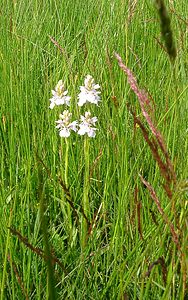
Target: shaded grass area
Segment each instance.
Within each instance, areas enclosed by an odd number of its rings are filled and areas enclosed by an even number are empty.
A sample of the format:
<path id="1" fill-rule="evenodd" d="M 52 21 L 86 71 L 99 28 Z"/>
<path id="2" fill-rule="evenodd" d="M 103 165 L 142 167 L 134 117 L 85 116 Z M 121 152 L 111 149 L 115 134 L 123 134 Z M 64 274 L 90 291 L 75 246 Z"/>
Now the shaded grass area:
<path id="1" fill-rule="evenodd" d="M 0 262 L 1 299 L 52 299 L 49 278 L 54 276 L 56 299 L 186 299 L 187 277 L 186 271 L 187 267 L 187 152 L 187 76 L 188 72 L 187 49 L 187 22 L 184 15 L 188 8 L 184 0 L 168 4 L 167 8 L 171 16 L 171 25 L 177 50 L 177 55 L 174 65 L 170 63 L 160 31 L 160 20 L 154 5 L 145 1 L 69 1 L 13 1 L 3 2 L 0 12 L 1 16 L 0 68 L 1 108 L 0 133 L 1 137 L 0 214 Z M 84 179 L 84 139 L 71 135 L 69 142 L 69 164 L 68 169 L 69 185 L 67 193 L 63 184 L 65 145 L 55 129 L 55 122 L 61 109 L 52 112 L 48 109 L 51 92 L 58 80 L 63 78 L 71 94 L 74 105 L 77 101 L 78 89 L 86 74 L 91 74 L 102 87 L 102 101 L 98 109 L 93 109 L 93 113 L 98 114 L 99 123 L 97 137 L 90 141 L 90 189 L 89 198 L 91 215 L 86 248 L 81 252 L 80 240 L 81 222 L 83 216 L 82 203 Z M 177 183 L 171 187 L 173 192 L 172 199 L 168 198 L 163 187 L 164 181 L 157 163 L 144 139 L 141 128 L 134 116 L 140 119 L 152 138 L 149 126 L 143 117 L 137 97 L 130 89 L 126 76 L 119 67 L 113 51 L 120 54 L 126 66 L 133 72 L 142 88 L 151 96 L 150 103 L 153 110 L 152 119 L 164 137 L 177 177 Z M 164 221 L 146 186 L 140 181 L 139 173 L 152 186 L 169 221 L 174 227 L 178 235 L 181 251 L 173 241 L 169 224 Z M 67 209 L 71 205 L 73 227 L 70 232 Z M 45 235 L 41 225 L 41 216 L 45 218 L 46 228 Z M 62 51 L 53 43 L 51 37 L 61 46 Z M 134 112 L 133 117 L 127 106 L 128 102 Z M 41 215 L 41 199 L 44 203 Z M 74 115 L 79 114 L 75 108 Z"/>

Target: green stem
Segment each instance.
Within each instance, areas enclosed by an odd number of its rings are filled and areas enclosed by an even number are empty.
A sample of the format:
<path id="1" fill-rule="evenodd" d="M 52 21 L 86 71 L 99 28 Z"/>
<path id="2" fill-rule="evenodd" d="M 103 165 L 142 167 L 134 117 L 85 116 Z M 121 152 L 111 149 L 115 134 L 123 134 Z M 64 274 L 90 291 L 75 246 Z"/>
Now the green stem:
<path id="1" fill-rule="evenodd" d="M 5 250 L 5 253 L 3 267 L 3 272 L 1 286 L 1 297 L 0 299 L 3 300 L 4 298 L 4 289 L 6 280 L 7 272 L 7 268 L 8 254 L 10 247 L 10 230 L 8 230 L 7 235 Z M 14 210 L 14 209 L 10 211 L 9 221 L 8 223 L 8 227 L 11 227 L 12 217 L 12 213 Z M 14 201 L 14 205 L 15 207 L 15 203 Z"/>
<path id="2" fill-rule="evenodd" d="M 55 300 L 56 298 L 55 282 L 54 275 L 54 271 L 51 256 L 51 251 L 48 238 L 48 230 L 47 221 L 45 215 L 46 208 L 45 197 L 45 190 L 43 176 L 41 171 L 39 169 L 39 188 L 38 186 L 39 199 L 40 207 L 39 205 L 40 211 L 40 216 L 41 230 L 43 235 L 44 247 L 44 252 L 46 257 L 47 273 L 47 293 L 46 298 L 49 300 Z"/>
<path id="3" fill-rule="evenodd" d="M 65 157 L 65 168 L 64 179 L 66 187 L 68 188 L 68 171 L 69 155 L 69 142 L 67 137 L 65 140 L 66 144 Z M 72 227 L 71 210 L 68 202 L 67 205 L 67 215 L 68 219 L 69 229 L 70 240 L 71 240 L 72 232 Z"/>
<path id="4" fill-rule="evenodd" d="M 86 135 L 85 137 L 84 142 L 84 149 L 85 167 L 84 181 L 83 200 L 83 207 L 85 214 L 88 219 L 90 219 L 89 199 L 89 186 L 90 182 L 89 177 L 89 139 Z M 85 248 L 86 243 L 87 239 L 88 229 L 88 225 L 85 219 L 83 217 L 82 224 L 82 249 Z"/>
<path id="5" fill-rule="evenodd" d="M 64 178 L 66 187 L 68 187 L 68 159 L 69 145 L 68 139 L 65 139 L 66 144 L 65 159 L 65 177 Z"/>

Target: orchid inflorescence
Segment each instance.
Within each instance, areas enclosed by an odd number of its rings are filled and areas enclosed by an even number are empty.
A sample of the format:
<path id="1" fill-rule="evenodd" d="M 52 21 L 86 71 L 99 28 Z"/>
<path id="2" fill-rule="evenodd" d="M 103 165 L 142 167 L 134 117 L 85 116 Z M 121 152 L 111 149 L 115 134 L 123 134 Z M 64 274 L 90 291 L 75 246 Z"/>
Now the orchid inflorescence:
<path id="1" fill-rule="evenodd" d="M 63 104 L 70 106 L 70 101 L 71 97 L 66 95 L 68 94 L 68 92 L 65 88 L 62 80 L 59 80 L 58 84 L 56 85 L 55 90 L 52 90 L 52 95 L 54 96 L 50 99 L 51 103 L 49 107 L 51 109 L 52 109 L 56 106 L 55 105 L 59 106 L 60 105 L 65 105 Z"/>
<path id="2" fill-rule="evenodd" d="M 85 134 L 89 137 L 95 137 L 97 129 L 94 124 L 98 121 L 97 117 L 91 117 L 91 113 L 88 111 L 85 112 L 85 115 L 80 117 L 80 123 L 76 120 L 71 123 L 72 113 L 68 110 L 64 110 L 59 116 L 60 119 L 55 123 L 57 123 L 56 128 L 59 129 L 59 135 L 62 137 L 68 138 L 72 131 L 76 132 L 80 135 L 85 135 Z M 99 84 L 95 84 L 93 77 L 91 75 L 87 75 L 84 82 L 84 86 L 80 86 L 80 92 L 78 95 L 78 106 L 82 106 L 87 103 L 98 105 L 100 101 L 100 88 Z M 70 101 L 71 97 L 68 96 L 68 92 L 65 88 L 64 84 L 61 79 L 57 84 L 55 88 L 56 89 L 51 91 L 53 96 L 50 100 L 50 104 L 49 108 L 52 109 L 57 105 L 57 106 L 61 105 L 65 105 L 70 106 Z"/>

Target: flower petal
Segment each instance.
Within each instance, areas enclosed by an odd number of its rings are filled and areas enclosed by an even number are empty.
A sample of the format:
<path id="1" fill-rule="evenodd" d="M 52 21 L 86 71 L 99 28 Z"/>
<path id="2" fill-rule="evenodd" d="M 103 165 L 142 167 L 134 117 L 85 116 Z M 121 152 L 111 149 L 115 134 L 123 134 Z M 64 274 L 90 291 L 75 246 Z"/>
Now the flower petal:
<path id="1" fill-rule="evenodd" d="M 80 128 L 78 131 L 79 136 L 80 135 L 84 135 L 87 131 L 87 126 L 81 124 L 80 125 L 79 124 Z"/>
<path id="2" fill-rule="evenodd" d="M 70 135 L 70 130 L 68 128 L 65 128 L 61 129 L 59 133 L 60 137 L 69 137 Z"/>
<path id="3" fill-rule="evenodd" d="M 49 107 L 51 109 L 53 109 L 55 107 L 55 103 L 53 102 L 52 101 Z"/>

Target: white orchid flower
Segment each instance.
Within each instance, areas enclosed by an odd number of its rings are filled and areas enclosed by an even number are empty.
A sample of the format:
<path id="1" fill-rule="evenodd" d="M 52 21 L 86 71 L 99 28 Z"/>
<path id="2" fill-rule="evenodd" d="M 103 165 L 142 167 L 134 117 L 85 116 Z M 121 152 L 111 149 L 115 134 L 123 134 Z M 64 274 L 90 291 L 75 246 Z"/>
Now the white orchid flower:
<path id="1" fill-rule="evenodd" d="M 99 84 L 95 84 L 93 77 L 91 75 L 87 75 L 84 82 L 84 86 L 80 86 L 80 91 L 81 91 L 78 96 L 79 101 L 78 102 L 78 106 L 82 106 L 86 103 L 88 102 L 94 104 L 98 105 L 98 103 L 100 100 L 100 95 L 99 97 L 100 91 L 97 90 L 100 89 L 100 85 Z"/>
<path id="2" fill-rule="evenodd" d="M 66 110 L 61 114 L 59 115 L 60 119 L 57 121 L 55 122 L 59 125 L 56 126 L 57 129 L 59 129 L 59 135 L 66 138 L 70 136 L 71 130 L 74 130 L 72 131 L 77 132 L 77 130 L 78 122 L 76 121 L 71 122 L 72 113 L 71 113 L 67 110 Z"/>
<path id="3" fill-rule="evenodd" d="M 57 105 L 57 106 L 62 105 L 66 105 L 70 106 L 70 101 L 71 97 L 67 95 L 68 93 L 68 92 L 65 88 L 62 80 L 60 80 L 57 85 L 56 84 L 55 90 L 52 90 L 52 94 L 53 96 L 50 100 L 51 104 L 50 104 L 49 108 L 52 109 Z"/>

